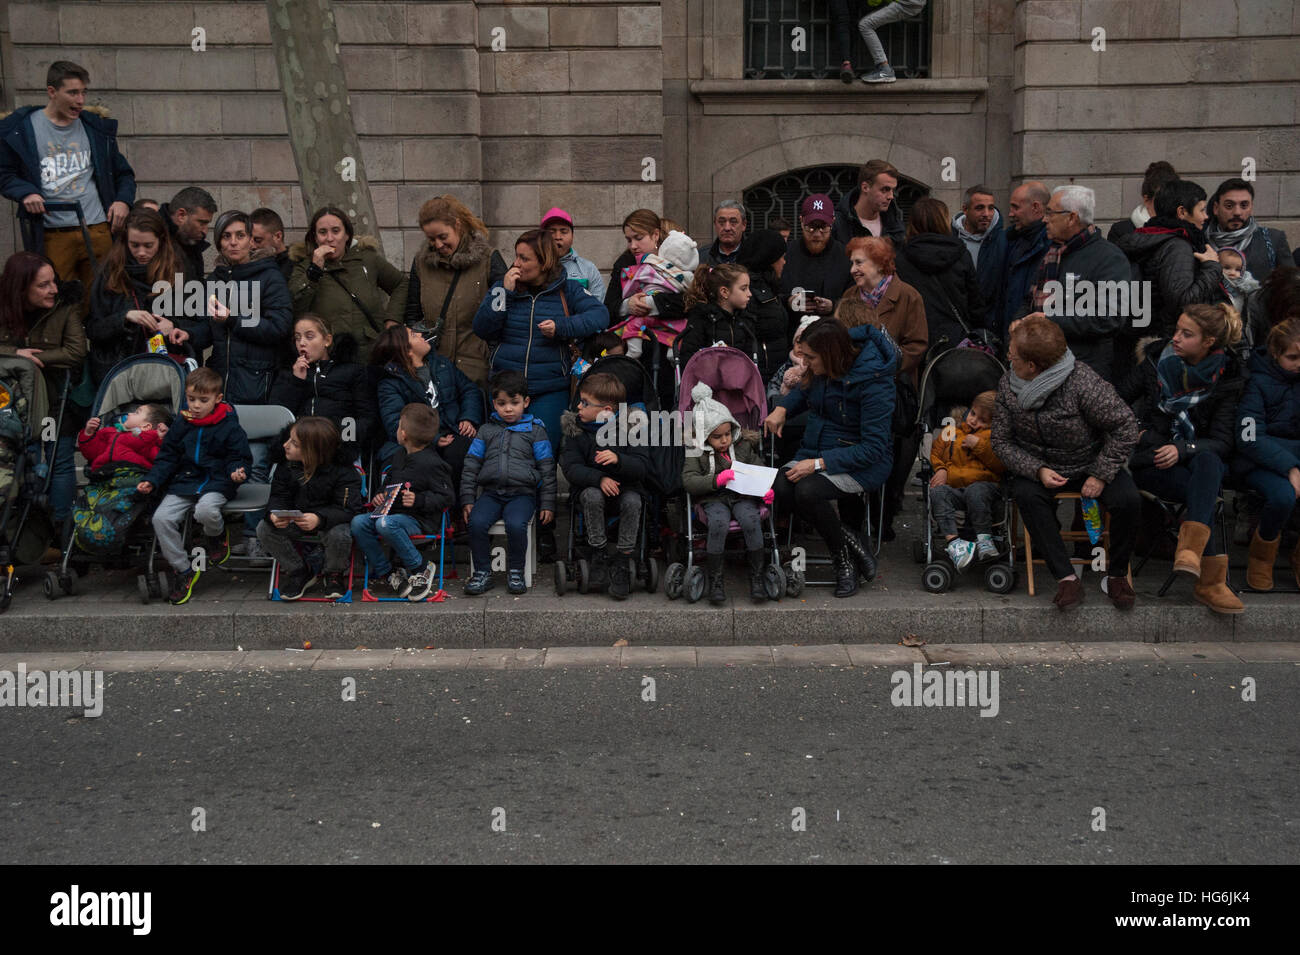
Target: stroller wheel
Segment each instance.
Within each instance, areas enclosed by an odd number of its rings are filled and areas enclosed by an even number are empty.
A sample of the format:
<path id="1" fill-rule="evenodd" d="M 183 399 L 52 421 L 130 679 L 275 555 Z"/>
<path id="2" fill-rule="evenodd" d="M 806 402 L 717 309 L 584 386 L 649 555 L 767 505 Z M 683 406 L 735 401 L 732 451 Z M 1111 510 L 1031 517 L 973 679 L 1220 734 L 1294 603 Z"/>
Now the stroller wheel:
<path id="1" fill-rule="evenodd" d="M 912 558 L 917 564 L 925 564 L 927 559 L 926 548 L 926 542 L 921 539 L 913 539 L 911 547 L 912 553 Z"/>
<path id="2" fill-rule="evenodd" d="M 1010 592 L 1016 584 L 1014 571 L 1005 564 L 995 563 L 988 567 L 985 572 L 985 586 L 988 591 L 997 594 L 1005 594 Z"/>
<path id="3" fill-rule="evenodd" d="M 927 564 L 922 575 L 922 583 L 925 590 L 931 593 L 944 593 L 951 587 L 953 580 L 953 574 L 948 564 L 938 562 Z"/>
<path id="4" fill-rule="evenodd" d="M 146 605 L 150 602 L 152 588 L 148 584 L 145 575 L 142 574 L 137 576 L 137 589 L 142 603 Z"/>
<path id="5" fill-rule="evenodd" d="M 686 577 L 684 591 L 687 601 L 692 604 L 698 602 L 703 595 L 706 585 L 706 574 L 703 567 L 697 565 L 692 567 Z"/>
<path id="6" fill-rule="evenodd" d="M 783 565 L 786 582 L 786 587 L 785 591 L 786 595 L 792 598 L 800 596 L 804 587 L 805 579 L 803 572 L 794 571 L 790 563 Z"/>
<path id="7" fill-rule="evenodd" d="M 770 564 L 765 567 L 763 577 L 763 584 L 764 590 L 769 600 L 779 600 L 786 592 L 787 582 L 785 574 L 781 567 L 775 564 Z"/>
<path id="8" fill-rule="evenodd" d="M 583 558 L 579 558 L 576 563 L 578 590 L 579 593 L 584 594 L 588 593 L 588 587 L 590 579 L 589 573 L 590 569 L 587 560 Z"/>
<path id="9" fill-rule="evenodd" d="M 77 580 L 78 580 L 78 572 L 75 568 L 69 567 L 67 573 L 59 577 L 59 583 L 62 590 L 65 594 L 70 595 L 74 593 Z"/>
<path id="10" fill-rule="evenodd" d="M 675 562 L 669 565 L 665 573 L 664 584 L 664 594 L 672 601 L 683 595 L 685 568 L 683 564 Z"/>
<path id="11" fill-rule="evenodd" d="M 53 601 L 59 596 L 59 579 L 57 574 L 52 571 L 48 571 L 43 578 L 43 591 L 47 599 Z"/>
<path id="12" fill-rule="evenodd" d="M 149 592 L 152 599 L 163 599 L 170 589 L 170 582 L 166 573 L 158 573 L 152 577 L 149 583 Z"/>
<path id="13" fill-rule="evenodd" d="M 557 596 L 563 596 L 567 589 L 567 567 L 563 559 L 556 559 L 554 566 L 554 588 Z"/>
<path id="14" fill-rule="evenodd" d="M 657 559 L 652 557 L 647 558 L 646 567 L 647 570 L 645 582 L 645 590 L 649 593 L 655 593 L 658 589 L 660 578 L 660 574 L 659 565 Z"/>

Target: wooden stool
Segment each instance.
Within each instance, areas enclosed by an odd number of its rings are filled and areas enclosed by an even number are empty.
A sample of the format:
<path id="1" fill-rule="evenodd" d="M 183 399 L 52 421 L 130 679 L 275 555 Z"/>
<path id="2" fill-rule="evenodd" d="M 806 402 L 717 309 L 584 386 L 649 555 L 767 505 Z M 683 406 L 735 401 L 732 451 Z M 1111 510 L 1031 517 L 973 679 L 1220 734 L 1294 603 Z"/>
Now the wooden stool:
<path id="1" fill-rule="evenodd" d="M 1036 592 L 1035 587 L 1034 564 L 1046 564 L 1043 559 L 1034 557 L 1030 534 L 1026 525 L 1023 529 L 1023 536 L 1028 594 L 1033 597 Z M 1092 542 L 1085 529 L 1081 530 L 1062 529 L 1059 536 L 1064 541 L 1071 544 L 1081 541 Z M 1108 512 L 1103 511 L 1103 526 L 1101 543 L 1108 562 L 1110 546 L 1110 516 Z M 1080 500 L 1082 496 L 1080 492 L 1061 492 L 1053 496 L 1057 502 L 1064 500 Z M 1020 523 L 1018 507 L 1014 507 L 1010 535 L 1013 540 L 1017 534 L 1016 525 Z M 1070 563 L 1076 567 L 1091 567 L 1091 560 L 1070 557 Z M 1131 569 L 1127 576 L 1131 586 L 1132 576 Z"/>

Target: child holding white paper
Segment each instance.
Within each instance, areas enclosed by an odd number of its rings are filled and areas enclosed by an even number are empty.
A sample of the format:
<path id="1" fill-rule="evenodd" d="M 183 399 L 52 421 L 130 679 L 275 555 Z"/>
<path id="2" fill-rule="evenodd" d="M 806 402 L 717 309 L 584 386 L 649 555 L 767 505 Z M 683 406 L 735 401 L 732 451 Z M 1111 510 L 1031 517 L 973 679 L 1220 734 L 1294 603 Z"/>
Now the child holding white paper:
<path id="1" fill-rule="evenodd" d="M 726 600 L 722 566 L 726 535 L 732 519 L 740 525 L 744 538 L 750 573 L 750 597 L 755 603 L 767 600 L 763 584 L 765 557 L 759 513 L 760 503 L 770 505 L 774 497 L 770 488 L 762 498 L 742 496 L 726 487 L 734 479 L 733 462 L 763 465 L 758 450 L 759 435 L 754 432 L 743 431 L 727 407 L 713 398 L 711 387 L 701 382 L 692 389 L 695 450 L 687 455 L 682 478 L 684 488 L 704 511 L 708 527 L 706 547 L 709 598 L 711 603 L 723 604 Z"/>

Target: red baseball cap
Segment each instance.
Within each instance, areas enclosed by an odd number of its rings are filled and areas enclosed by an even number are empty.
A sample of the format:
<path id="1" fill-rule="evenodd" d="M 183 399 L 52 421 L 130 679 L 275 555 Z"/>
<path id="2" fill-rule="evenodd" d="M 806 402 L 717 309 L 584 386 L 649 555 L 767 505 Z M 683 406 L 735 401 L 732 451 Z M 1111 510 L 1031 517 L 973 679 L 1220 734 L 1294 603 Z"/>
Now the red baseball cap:
<path id="1" fill-rule="evenodd" d="M 803 200 L 800 213 L 802 220 L 807 223 L 818 221 L 829 224 L 834 222 L 834 206 L 828 195 L 822 194 L 812 194 Z"/>
<path id="2" fill-rule="evenodd" d="M 550 221 L 559 219 L 573 228 L 573 219 L 569 214 L 559 207 L 552 207 L 543 215 L 540 228 L 545 228 Z"/>

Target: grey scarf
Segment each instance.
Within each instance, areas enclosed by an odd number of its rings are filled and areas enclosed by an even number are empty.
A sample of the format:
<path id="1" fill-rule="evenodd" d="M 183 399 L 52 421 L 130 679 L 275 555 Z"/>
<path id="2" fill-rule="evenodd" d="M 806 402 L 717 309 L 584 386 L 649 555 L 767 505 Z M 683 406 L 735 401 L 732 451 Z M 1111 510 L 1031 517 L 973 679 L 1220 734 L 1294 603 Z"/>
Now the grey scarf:
<path id="1" fill-rule="evenodd" d="M 1252 216 L 1244 226 L 1236 230 L 1229 231 L 1219 228 L 1216 219 L 1206 223 L 1205 236 L 1217 249 L 1233 248 L 1245 253 L 1255 233 L 1259 227 Z"/>
<path id="2" fill-rule="evenodd" d="M 1049 397 L 1062 385 L 1074 369 L 1075 357 L 1068 348 L 1060 360 L 1028 381 L 1020 378 L 1012 371 L 1008 371 L 1010 386 L 1022 409 L 1029 411 L 1040 409 Z"/>

